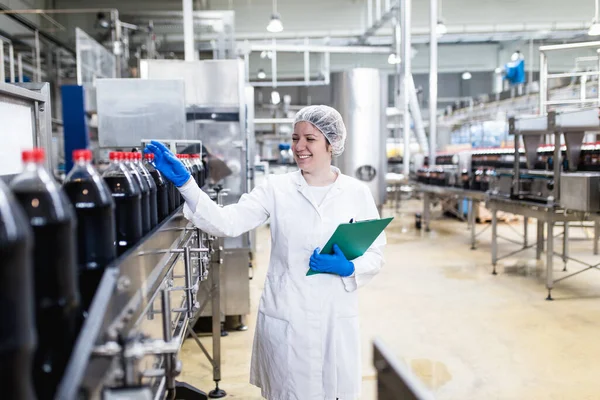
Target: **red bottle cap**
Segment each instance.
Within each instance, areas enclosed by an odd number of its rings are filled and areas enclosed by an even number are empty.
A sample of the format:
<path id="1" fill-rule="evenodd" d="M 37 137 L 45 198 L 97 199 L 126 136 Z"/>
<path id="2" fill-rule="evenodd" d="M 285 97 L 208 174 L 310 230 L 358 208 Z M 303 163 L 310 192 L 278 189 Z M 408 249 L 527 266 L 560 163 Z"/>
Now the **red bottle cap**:
<path id="1" fill-rule="evenodd" d="M 192 154 L 191 157 L 193 159 L 198 159 L 200 158 L 200 154 Z"/>
<path id="2" fill-rule="evenodd" d="M 183 155 L 181 154 L 176 154 L 176 156 L 178 159 L 182 159 L 183 157 Z"/>
<path id="3" fill-rule="evenodd" d="M 22 153 L 22 161 L 24 162 L 28 162 L 43 163 L 45 160 L 45 153 L 44 149 L 40 148 L 33 148 L 35 149 L 28 150 L 24 150 Z"/>
<path id="4" fill-rule="evenodd" d="M 136 161 L 137 160 L 142 160 L 142 154 L 138 152 L 136 152 L 137 153 L 134 153 Z"/>
<path id="5" fill-rule="evenodd" d="M 92 153 L 90 150 L 82 149 L 77 149 L 79 150 L 74 150 L 72 154 L 73 158 L 73 161 L 83 160 L 84 161 L 91 161 L 92 159 Z"/>
<path id="6" fill-rule="evenodd" d="M 153 153 L 147 153 L 146 155 L 145 153 L 145 158 L 148 160 L 154 160 L 155 157 Z"/>

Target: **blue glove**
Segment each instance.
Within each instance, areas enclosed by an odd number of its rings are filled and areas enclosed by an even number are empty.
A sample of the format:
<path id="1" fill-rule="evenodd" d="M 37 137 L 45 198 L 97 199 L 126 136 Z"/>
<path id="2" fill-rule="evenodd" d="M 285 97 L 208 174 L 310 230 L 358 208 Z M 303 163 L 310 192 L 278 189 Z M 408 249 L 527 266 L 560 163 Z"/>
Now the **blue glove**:
<path id="1" fill-rule="evenodd" d="M 313 270 L 324 273 L 336 274 L 343 277 L 347 277 L 353 274 L 355 269 L 354 265 L 351 261 L 347 260 L 340 248 L 334 244 L 333 249 L 334 253 L 330 255 L 326 254 L 319 254 L 320 248 L 315 249 L 310 259 L 309 265 Z"/>
<path id="2" fill-rule="evenodd" d="M 191 175 L 181 161 L 175 157 L 175 155 L 162 143 L 153 140 L 150 145 L 149 143 L 144 150 L 144 153 L 154 153 L 154 165 L 168 180 L 172 182 L 178 187 L 182 186 L 190 179 Z"/>

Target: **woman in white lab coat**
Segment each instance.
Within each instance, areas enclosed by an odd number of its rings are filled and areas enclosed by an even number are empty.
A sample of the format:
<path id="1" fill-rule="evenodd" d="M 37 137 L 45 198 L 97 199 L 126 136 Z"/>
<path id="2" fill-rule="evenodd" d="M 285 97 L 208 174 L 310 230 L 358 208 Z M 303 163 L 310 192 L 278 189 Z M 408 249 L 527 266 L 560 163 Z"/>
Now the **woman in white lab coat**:
<path id="1" fill-rule="evenodd" d="M 331 165 L 332 158 L 343 153 L 346 131 L 341 116 L 335 109 L 325 106 L 309 106 L 299 111 L 295 118 L 292 150 L 300 171 L 279 175 L 270 175 L 263 184 L 243 196 L 238 203 L 220 208 L 195 183 L 178 159 L 162 143 L 154 142 L 145 149 L 155 154 L 156 167 L 177 186 L 185 200 L 184 215 L 200 229 L 216 236 L 234 237 L 262 225 L 270 218 L 272 247 L 269 268 L 259 307 L 254 340 L 250 382 L 261 388 L 263 397 L 272 400 L 350 400 L 360 398 L 361 368 L 357 289 L 370 281 L 383 265 L 382 247 L 385 243 L 385 234 L 381 235 L 370 249 L 360 257 L 349 262 L 337 248 L 334 255 L 317 254 L 341 222 L 380 218 L 369 188 L 360 181 L 345 175 Z M 309 267 L 324 273 L 306 276 Z"/>

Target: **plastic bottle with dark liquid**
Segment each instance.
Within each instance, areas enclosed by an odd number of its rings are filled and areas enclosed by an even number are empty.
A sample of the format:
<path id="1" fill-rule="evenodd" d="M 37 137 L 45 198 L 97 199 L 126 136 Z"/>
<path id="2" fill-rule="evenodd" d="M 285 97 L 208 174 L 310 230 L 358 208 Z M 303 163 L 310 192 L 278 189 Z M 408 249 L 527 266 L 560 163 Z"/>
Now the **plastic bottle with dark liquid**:
<path id="1" fill-rule="evenodd" d="M 134 153 L 131 153 L 133 158 L 132 165 L 135 167 L 147 184 L 149 188 L 150 216 L 150 220 L 151 228 L 154 228 L 158 223 L 157 196 L 157 187 L 155 182 L 153 178 L 145 167 L 142 163 L 142 154 L 138 152 Z"/>
<path id="2" fill-rule="evenodd" d="M 4 183 L 0 180 L 0 321 L 0 388 L 3 398 L 19 400 L 27 400 L 35 398 L 31 374 L 33 357 L 36 346 L 34 296 L 33 260 L 32 256 L 33 244 L 33 234 L 26 216 L 22 208 Z"/>
<path id="3" fill-rule="evenodd" d="M 24 171 L 12 181 L 11 188 L 29 219 L 34 235 L 34 268 L 36 323 L 38 342 L 34 360 L 33 373 L 34 388 L 38 399 L 52 399 L 66 367 L 76 339 L 80 313 L 76 255 L 76 222 L 74 210 L 68 198 L 59 185 L 44 168 L 45 155 L 42 148 L 23 152 Z"/>
<path id="4" fill-rule="evenodd" d="M 142 219 L 141 190 L 128 168 L 121 162 L 124 158 L 124 153 L 112 152 L 109 155 L 111 162 L 111 166 L 104 172 L 103 177 L 111 192 L 115 205 L 115 221 L 117 250 L 117 254 L 120 255 L 139 242 L 143 235 L 142 224 Z"/>
<path id="5" fill-rule="evenodd" d="M 161 222 L 168 217 L 169 213 L 169 203 L 168 192 L 169 188 L 168 186 L 168 182 L 158 170 L 154 166 L 151 161 L 155 158 L 153 153 L 148 153 L 150 154 L 145 154 L 145 159 L 143 165 L 149 172 L 154 181 L 157 188 L 157 207 L 158 221 Z"/>
<path id="6" fill-rule="evenodd" d="M 116 247 L 115 206 L 110 190 L 106 183 L 91 164 L 92 154 L 90 150 L 74 150 L 73 155 L 74 167 L 65 179 L 63 187 L 75 209 L 77 220 L 78 257 L 79 273 L 79 285 L 81 296 L 82 308 L 85 313 L 89 308 L 106 266 L 115 259 L 117 254 Z"/>
<path id="7" fill-rule="evenodd" d="M 141 190 L 142 230 L 143 235 L 147 234 L 152 229 L 151 220 L 150 193 L 150 189 L 146 180 L 142 176 L 138 169 L 134 165 L 133 160 L 135 156 L 133 153 L 123 153 L 125 156 L 125 167 L 129 170 L 135 181 Z"/>

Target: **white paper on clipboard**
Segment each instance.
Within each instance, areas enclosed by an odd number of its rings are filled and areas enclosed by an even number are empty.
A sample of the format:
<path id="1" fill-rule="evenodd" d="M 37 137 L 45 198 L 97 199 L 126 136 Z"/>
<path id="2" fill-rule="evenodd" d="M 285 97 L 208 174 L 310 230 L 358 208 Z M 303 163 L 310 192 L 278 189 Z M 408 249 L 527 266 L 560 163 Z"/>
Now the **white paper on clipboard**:
<path id="1" fill-rule="evenodd" d="M 0 129 L 0 175 L 10 175 L 20 173 L 23 168 L 21 157 L 22 150 L 26 149 L 30 149 L 34 147 L 34 138 L 32 122 L 32 111 L 31 106 L 10 103 L 0 102 L 0 121 L 2 121 Z"/>

